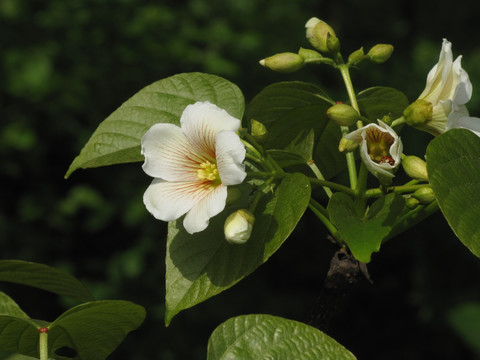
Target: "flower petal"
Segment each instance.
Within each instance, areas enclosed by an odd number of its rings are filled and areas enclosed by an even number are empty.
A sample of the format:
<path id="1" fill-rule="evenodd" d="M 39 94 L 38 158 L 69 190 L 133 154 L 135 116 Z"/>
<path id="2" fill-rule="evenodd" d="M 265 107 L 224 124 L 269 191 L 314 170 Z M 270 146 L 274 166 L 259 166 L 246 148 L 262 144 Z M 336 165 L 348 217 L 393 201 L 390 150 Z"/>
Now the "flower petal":
<path id="1" fill-rule="evenodd" d="M 171 221 L 177 219 L 189 211 L 199 200 L 199 196 L 195 196 L 198 189 L 199 182 L 195 183 L 173 182 L 167 182 L 160 179 L 154 179 L 145 192 L 143 198 L 144 203 L 148 211 L 157 219 L 165 221 Z"/>
<path id="2" fill-rule="evenodd" d="M 461 56 L 459 56 L 453 64 L 453 70 L 456 75 L 457 82 L 453 96 L 453 103 L 463 105 L 469 101 L 472 95 L 473 88 L 471 82 L 467 73 L 461 66 Z"/>
<path id="3" fill-rule="evenodd" d="M 142 139 L 142 153 L 145 157 L 145 161 L 142 167 L 145 172 L 150 176 L 163 179 L 169 181 L 193 181 L 198 180 L 197 173 L 198 167 L 202 160 L 192 149 L 181 129 L 177 126 L 172 124 L 160 123 L 152 126 L 145 134 Z"/>
<path id="4" fill-rule="evenodd" d="M 216 141 L 216 152 L 217 166 L 220 178 L 224 185 L 234 185 L 242 183 L 246 176 L 245 168 L 242 163 L 245 158 L 246 150 L 238 135 L 232 131 L 222 131 L 217 134 Z"/>
<path id="5" fill-rule="evenodd" d="M 214 188 L 211 188 L 207 191 L 202 193 L 202 197 L 187 214 L 184 220 L 183 224 L 187 232 L 191 234 L 202 231 L 208 226 L 210 218 L 220 213 L 225 208 L 227 193 L 227 187 L 223 185 L 220 185 Z"/>
<path id="6" fill-rule="evenodd" d="M 215 143 L 217 132 L 224 130 L 228 130 L 236 132 L 240 126 L 240 121 L 230 115 L 224 110 L 208 102 L 199 102 L 187 106 L 182 114 L 180 121 L 182 129 L 189 142 L 195 151 L 207 157 L 210 161 L 215 159 Z"/>

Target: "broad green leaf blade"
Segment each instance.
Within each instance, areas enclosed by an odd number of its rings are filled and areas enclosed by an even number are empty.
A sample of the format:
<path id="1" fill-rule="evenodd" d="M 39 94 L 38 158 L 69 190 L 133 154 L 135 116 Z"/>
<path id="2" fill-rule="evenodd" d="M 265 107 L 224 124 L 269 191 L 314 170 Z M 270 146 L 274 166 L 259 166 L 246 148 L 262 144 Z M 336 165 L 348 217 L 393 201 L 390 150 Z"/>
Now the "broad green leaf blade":
<path id="1" fill-rule="evenodd" d="M 18 260 L 0 260 L 0 281 L 11 282 L 30 286 L 72 298 L 80 302 L 93 301 L 93 297 L 85 286 L 78 280 L 69 274 L 49 266 L 42 264 Z"/>
<path id="2" fill-rule="evenodd" d="M 480 303 L 467 303 L 457 306 L 448 313 L 448 320 L 450 324 L 462 339 L 476 352 L 477 356 L 480 356 Z"/>
<path id="3" fill-rule="evenodd" d="M 334 193 L 329 202 L 328 206 L 328 210 L 331 220 L 338 230 L 340 237 L 345 241 L 355 258 L 360 261 L 366 263 L 370 262 L 372 253 L 379 251 L 382 242 L 388 235 L 392 229 L 395 221 L 402 212 L 405 205 L 404 198 L 400 195 L 392 193 L 377 199 L 370 207 L 365 216 L 356 212 L 353 200 L 347 195 L 343 193 Z"/>
<path id="4" fill-rule="evenodd" d="M 372 87 L 374 88 L 369 88 L 359 93 L 357 97 L 357 101 L 362 115 L 368 118 L 370 122 L 374 122 L 386 115 L 390 116 L 392 120 L 401 117 L 405 108 L 409 105 L 408 99 L 404 93 L 396 89 L 387 87 Z"/>
<path id="5" fill-rule="evenodd" d="M 244 98 L 238 87 L 225 79 L 212 75 L 200 73 L 183 73 L 156 82 L 139 91 L 123 104 L 100 124 L 80 153 L 73 161 L 65 176 L 68 178 L 72 172 L 80 168 L 97 167 L 130 162 L 143 161 L 143 157 L 140 153 L 140 145 L 142 136 L 154 123 L 172 123 L 178 125 L 181 114 L 187 105 L 200 101 L 208 101 L 224 109 L 233 116 L 241 120 L 244 109 Z"/>
<path id="6" fill-rule="evenodd" d="M 239 208 L 246 207 L 245 203 L 237 205 L 233 208 L 225 209 L 222 213 L 210 220 L 210 224 L 206 230 L 193 235 L 186 233 L 178 220 L 169 224 L 169 231 L 167 241 L 166 272 L 166 325 L 180 311 L 193 306 L 227 289 L 255 270 L 259 266 L 267 261 L 270 256 L 277 251 L 293 230 L 303 214 L 309 202 L 311 188 L 308 180 L 302 174 L 292 174 L 284 178 L 274 193 L 267 193 L 259 203 L 254 213 L 256 219 L 251 237 L 245 245 L 232 245 L 225 240 L 223 230 L 224 221 L 229 214 Z"/>
<path id="7" fill-rule="evenodd" d="M 67 311 L 60 316 L 49 326 L 48 339 L 50 357 L 58 359 L 65 359 L 55 354 L 61 351 L 68 351 L 72 354 L 77 354 L 71 359 L 78 360 L 104 360 L 123 340 L 129 332 L 139 327 L 145 318 L 145 308 L 127 301 L 115 300 L 106 300 L 82 304 Z"/>
<path id="8" fill-rule="evenodd" d="M 269 149 L 284 149 L 289 146 L 301 132 L 307 129 L 313 129 L 316 146 L 313 150 L 313 159 L 325 178 L 330 178 L 346 167 L 345 156 L 337 150 L 341 135 L 340 128 L 329 120 L 326 114 L 327 109 L 335 103 L 324 91 L 315 85 L 303 82 L 281 82 L 267 86 L 249 104 L 246 114 L 247 120 L 252 118 L 264 124 L 269 132 L 265 147 Z"/>
<path id="9" fill-rule="evenodd" d="M 231 360 L 235 359 L 250 360 L 264 359 L 287 360 L 293 359 L 298 360 L 325 360 L 329 359 L 342 360 L 352 360 L 356 359 L 354 355 L 333 339 L 322 332 L 305 324 L 295 321 L 269 315 L 246 315 L 236 317 L 228 320 L 215 329 L 208 341 L 207 360 Z"/>
<path id="10" fill-rule="evenodd" d="M 0 291 L 0 350 L 15 352 L 25 354 L 23 355 L 36 356 L 38 359 L 38 330 L 39 324 L 28 317 L 18 306 L 15 301 Z"/>
<path id="11" fill-rule="evenodd" d="M 463 244 L 476 256 L 480 258 L 480 227 L 479 223 L 480 209 L 480 138 L 470 131 L 463 129 L 453 129 L 434 139 L 427 148 L 427 165 L 429 180 L 435 193 L 440 208 L 452 229 Z"/>

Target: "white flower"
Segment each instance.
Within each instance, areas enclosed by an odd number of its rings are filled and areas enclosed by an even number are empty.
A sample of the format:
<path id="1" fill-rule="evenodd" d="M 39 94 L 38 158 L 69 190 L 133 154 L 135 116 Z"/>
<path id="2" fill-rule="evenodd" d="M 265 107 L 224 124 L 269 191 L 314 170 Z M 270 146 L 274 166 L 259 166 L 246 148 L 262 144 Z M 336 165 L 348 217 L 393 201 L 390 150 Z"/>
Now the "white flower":
<path id="1" fill-rule="evenodd" d="M 378 119 L 378 124 L 369 124 L 346 135 L 346 139 L 355 141 L 360 144 L 360 154 L 363 161 L 369 171 L 383 183 L 388 184 L 390 183 L 397 169 L 401 162 L 401 155 L 403 150 L 403 146 L 399 137 L 392 128 L 387 125 Z"/>
<path id="2" fill-rule="evenodd" d="M 145 134 L 142 139 L 142 153 L 145 157 L 143 171 L 154 178 L 144 195 L 144 203 L 149 212 L 156 218 L 165 221 L 172 221 L 186 214 L 183 224 L 187 232 L 191 234 L 204 230 L 208 225 L 209 219 L 222 211 L 225 206 L 227 194 L 227 186 L 240 184 L 246 176 L 243 161 L 245 157 L 245 148 L 236 132 L 240 126 L 240 121 L 210 102 L 198 102 L 186 107 L 180 119 L 181 127 L 166 123 L 155 124 Z"/>
<path id="3" fill-rule="evenodd" d="M 428 103 L 430 107 L 429 114 L 421 121 L 417 119 L 410 123 L 407 115 L 407 123 L 429 132 L 436 136 L 446 131 L 448 126 L 447 123 L 449 116 L 454 112 L 456 117 L 464 116 L 468 116 L 468 112 L 465 105 L 470 99 L 472 94 L 472 86 L 467 73 L 461 66 L 461 56 L 458 56 L 454 62 L 451 48 L 452 44 L 444 38 L 438 62 L 430 71 L 427 77 L 427 83 L 425 89 L 420 95 L 417 101 Z"/>
<path id="4" fill-rule="evenodd" d="M 448 117 L 447 130 L 457 128 L 461 128 L 466 129 L 471 131 L 480 137 L 480 118 L 475 117 L 463 116 L 457 113 L 453 113 Z"/>
<path id="5" fill-rule="evenodd" d="M 233 213 L 228 216 L 225 222 L 224 227 L 224 231 L 225 237 L 227 241 L 233 244 L 242 244 L 246 243 L 249 239 L 251 235 L 255 218 L 252 213 L 245 209 L 240 209 Z"/>

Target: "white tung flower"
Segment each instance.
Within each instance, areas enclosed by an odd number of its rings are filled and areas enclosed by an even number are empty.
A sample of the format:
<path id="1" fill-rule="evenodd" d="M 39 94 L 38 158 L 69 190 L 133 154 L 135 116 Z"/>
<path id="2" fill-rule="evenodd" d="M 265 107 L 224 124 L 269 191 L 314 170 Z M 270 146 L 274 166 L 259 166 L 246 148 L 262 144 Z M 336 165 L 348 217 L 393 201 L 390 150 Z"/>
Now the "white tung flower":
<path id="1" fill-rule="evenodd" d="M 426 112 L 423 119 L 412 119 L 410 124 L 438 136 L 452 126 L 448 124 L 451 115 L 455 118 L 468 116 L 468 111 L 465 105 L 470 99 L 472 94 L 472 85 L 468 75 L 461 65 L 461 56 L 458 56 L 454 62 L 451 48 L 452 44 L 447 40 L 443 38 L 442 48 L 440 54 L 438 63 L 428 73 L 426 86 L 416 102 L 410 106 L 424 106 Z M 406 115 L 408 124 L 410 119 Z"/>
<path id="2" fill-rule="evenodd" d="M 403 149 L 403 145 L 399 137 L 392 128 L 384 123 L 380 119 L 377 124 L 369 124 L 346 135 L 346 139 L 358 142 L 360 145 L 360 154 L 363 161 L 369 171 L 383 183 L 390 183 L 397 169 L 401 162 L 401 156 Z"/>
<path id="3" fill-rule="evenodd" d="M 225 208 L 227 193 L 227 186 L 239 184 L 246 178 L 246 172 L 242 163 L 245 157 L 245 148 L 236 132 L 240 126 L 240 121 L 230 115 L 224 110 L 208 102 L 198 102 L 186 107 L 180 119 L 181 127 L 166 123 L 155 124 L 145 134 L 142 139 L 142 153 L 145 157 L 143 171 L 154 179 L 144 194 L 144 203 L 149 212 L 156 218 L 165 221 L 172 221 L 186 214 L 183 224 L 187 232 L 191 234 L 204 230 L 208 225 L 210 218 L 218 214 Z"/>

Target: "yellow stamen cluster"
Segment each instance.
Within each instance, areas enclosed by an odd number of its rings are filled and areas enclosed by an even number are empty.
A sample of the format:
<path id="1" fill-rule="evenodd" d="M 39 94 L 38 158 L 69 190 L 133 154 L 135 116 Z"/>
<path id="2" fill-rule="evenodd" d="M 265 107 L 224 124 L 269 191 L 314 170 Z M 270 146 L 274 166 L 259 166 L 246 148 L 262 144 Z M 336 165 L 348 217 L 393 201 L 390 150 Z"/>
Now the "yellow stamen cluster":
<path id="1" fill-rule="evenodd" d="M 197 170 L 197 175 L 199 179 L 203 180 L 214 181 L 218 179 L 219 179 L 219 175 L 217 167 L 217 165 L 208 161 L 203 162 L 205 163 L 200 164 L 200 169 Z"/>

